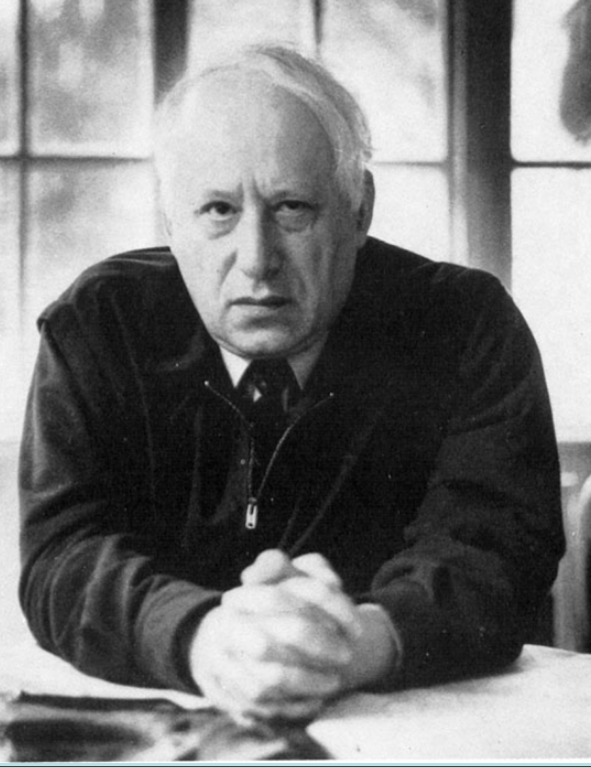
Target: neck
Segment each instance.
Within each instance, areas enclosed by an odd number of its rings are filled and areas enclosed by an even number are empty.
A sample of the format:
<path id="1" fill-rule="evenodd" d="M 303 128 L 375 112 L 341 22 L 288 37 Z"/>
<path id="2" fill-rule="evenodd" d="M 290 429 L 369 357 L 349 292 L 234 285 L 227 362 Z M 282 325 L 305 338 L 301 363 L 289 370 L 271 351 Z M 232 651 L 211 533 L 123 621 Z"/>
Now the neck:
<path id="1" fill-rule="evenodd" d="M 293 355 L 288 355 L 286 358 L 292 369 L 299 385 L 301 389 L 303 389 L 319 357 L 326 340 L 327 334 L 312 345 L 304 350 Z M 253 358 L 242 357 L 235 354 L 220 346 L 222 359 L 234 386 L 237 386 L 245 370 Z"/>

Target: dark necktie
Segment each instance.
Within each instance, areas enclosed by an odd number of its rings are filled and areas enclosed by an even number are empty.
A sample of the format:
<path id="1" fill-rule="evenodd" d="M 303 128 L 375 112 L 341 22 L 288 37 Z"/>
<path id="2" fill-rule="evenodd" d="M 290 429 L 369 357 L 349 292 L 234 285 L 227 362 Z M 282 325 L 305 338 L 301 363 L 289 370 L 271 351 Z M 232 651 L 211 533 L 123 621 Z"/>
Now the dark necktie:
<path id="1" fill-rule="evenodd" d="M 286 425 L 286 414 L 299 392 L 299 387 L 292 369 L 285 359 L 272 359 L 268 360 L 254 360 L 248 367 L 241 381 L 240 388 L 247 401 L 249 414 L 255 423 L 261 422 L 267 428 L 273 431 L 281 430 Z"/>
<path id="2" fill-rule="evenodd" d="M 288 424 L 288 411 L 299 393 L 299 387 L 293 371 L 285 358 L 275 360 L 256 360 L 251 363 L 245 373 L 240 384 L 240 391 L 246 402 L 246 410 L 249 418 L 253 425 L 256 461 L 255 474 L 255 484 L 262 478 L 273 453 Z"/>

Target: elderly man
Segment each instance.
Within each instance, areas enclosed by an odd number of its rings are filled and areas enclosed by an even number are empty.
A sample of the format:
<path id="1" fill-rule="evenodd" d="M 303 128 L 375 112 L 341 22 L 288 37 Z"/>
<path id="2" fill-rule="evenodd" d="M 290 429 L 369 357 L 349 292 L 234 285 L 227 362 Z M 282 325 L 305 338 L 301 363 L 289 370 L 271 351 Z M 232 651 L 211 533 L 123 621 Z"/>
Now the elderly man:
<path id="1" fill-rule="evenodd" d="M 329 699 L 350 688 L 384 690 L 495 669 L 517 657 L 556 573 L 563 546 L 555 438 L 539 356 L 526 324 L 493 276 L 448 264 L 436 263 L 368 237 L 373 199 L 367 127 L 356 103 L 321 67 L 285 49 L 257 47 L 181 81 L 160 108 L 156 157 L 170 247 L 120 254 L 87 270 L 40 318 L 41 341 L 22 441 L 22 605 L 38 642 L 86 671 L 118 682 L 200 691 L 232 714 L 262 717 L 311 717 Z"/>

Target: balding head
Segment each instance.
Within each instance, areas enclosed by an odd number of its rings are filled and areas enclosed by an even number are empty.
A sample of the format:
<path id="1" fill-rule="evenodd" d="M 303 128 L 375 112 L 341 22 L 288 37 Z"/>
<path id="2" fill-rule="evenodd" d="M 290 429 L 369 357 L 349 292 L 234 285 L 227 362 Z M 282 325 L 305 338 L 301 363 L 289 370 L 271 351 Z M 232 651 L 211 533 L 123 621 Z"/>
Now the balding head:
<path id="1" fill-rule="evenodd" d="M 350 93 L 321 66 L 289 49 L 270 46 L 257 46 L 244 49 L 235 54 L 218 58 L 194 73 L 188 74 L 180 80 L 164 99 L 157 112 L 156 131 L 155 162 L 163 193 L 163 201 L 166 208 L 166 188 L 171 162 L 180 145 L 187 137 L 187 114 L 195 115 L 195 108 L 204 95 L 218 90 L 221 99 L 224 85 L 232 91 L 235 99 L 240 90 L 238 83 L 250 84 L 257 83 L 271 85 L 288 93 L 307 107 L 325 131 L 331 151 L 333 172 L 337 186 L 354 211 L 359 209 L 365 193 L 365 170 L 371 155 L 369 130 L 362 112 Z"/>
<path id="2" fill-rule="evenodd" d="M 296 89 L 292 72 L 289 87 L 255 67 L 218 66 L 179 86 L 162 109 L 157 153 L 169 242 L 188 290 L 210 335 L 224 348 L 246 358 L 295 355 L 321 342 L 340 313 L 352 285 L 357 253 L 365 241 L 371 218 L 373 197 L 359 153 L 354 152 L 353 132 L 334 106 L 319 111 L 305 89 Z"/>

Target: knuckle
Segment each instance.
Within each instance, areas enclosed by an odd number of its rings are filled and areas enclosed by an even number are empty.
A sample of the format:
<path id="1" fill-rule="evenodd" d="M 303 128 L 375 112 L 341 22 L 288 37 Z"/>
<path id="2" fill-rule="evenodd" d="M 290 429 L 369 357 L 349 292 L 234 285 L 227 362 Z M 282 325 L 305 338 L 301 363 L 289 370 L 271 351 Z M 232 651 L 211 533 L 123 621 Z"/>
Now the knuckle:
<path id="1" fill-rule="evenodd" d="M 309 577 L 292 578 L 286 585 L 286 589 L 293 595 L 299 599 L 307 603 L 317 603 L 321 604 L 332 599 L 333 591 L 321 582 Z"/>
<path id="2" fill-rule="evenodd" d="M 286 670 L 282 664 L 273 663 L 271 664 L 265 664 L 262 678 L 264 681 L 264 685 L 268 692 L 276 692 L 284 686 L 286 682 Z"/>
<path id="3" fill-rule="evenodd" d="M 282 622 L 277 625 L 281 638 L 286 644 L 304 647 L 314 632 L 314 624 L 302 616 L 296 615 L 289 615 L 284 618 Z"/>
<path id="4" fill-rule="evenodd" d="M 281 665 L 269 663 L 257 664 L 250 667 L 248 674 L 243 676 L 240 687 L 244 695 L 252 705 L 260 705 L 268 703 L 270 699 L 272 700 L 282 693 L 285 683 L 285 675 Z"/>
<path id="5" fill-rule="evenodd" d="M 340 577 L 334 570 L 329 560 L 319 553 L 311 553 L 301 556 L 293 561 L 293 565 L 308 573 L 316 575 L 320 578 L 338 586 L 342 584 Z"/>
<path id="6" fill-rule="evenodd" d="M 322 554 L 318 553 L 308 553 L 303 555 L 302 555 L 294 560 L 294 564 L 298 564 L 313 567 L 331 568 L 329 562 Z"/>
<path id="7" fill-rule="evenodd" d="M 221 600 L 221 606 L 226 607 L 231 607 L 235 605 L 240 602 L 241 596 L 244 591 L 244 587 L 237 587 L 223 593 Z"/>
<path id="8" fill-rule="evenodd" d="M 267 658 L 272 650 L 273 644 L 272 640 L 267 633 L 257 626 L 253 626 L 242 629 L 237 635 L 235 645 L 236 651 L 236 655 L 243 658 L 247 656 L 255 660 Z"/>
<path id="9" fill-rule="evenodd" d="M 251 704 L 257 705 L 263 702 L 267 694 L 268 687 L 264 680 L 261 680 L 259 676 L 254 675 L 246 679 L 242 687 L 243 694 L 244 694 Z"/>

